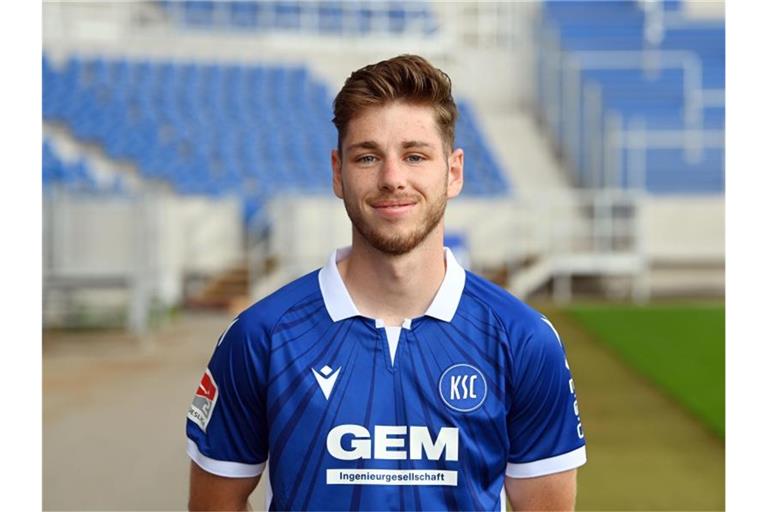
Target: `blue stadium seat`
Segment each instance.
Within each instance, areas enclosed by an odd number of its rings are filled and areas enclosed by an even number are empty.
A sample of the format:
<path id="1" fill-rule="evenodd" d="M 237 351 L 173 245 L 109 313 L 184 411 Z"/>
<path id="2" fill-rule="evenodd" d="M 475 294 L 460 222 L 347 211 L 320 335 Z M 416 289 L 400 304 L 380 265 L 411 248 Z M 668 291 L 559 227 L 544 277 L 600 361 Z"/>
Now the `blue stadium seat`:
<path id="1" fill-rule="evenodd" d="M 322 2 L 318 8 L 318 21 L 319 31 L 325 33 L 340 33 L 342 32 L 344 20 L 341 2 Z"/>
<path id="2" fill-rule="evenodd" d="M 196 30 L 228 29 L 279 32 L 297 32 L 302 29 L 311 33 L 342 35 L 367 35 L 373 32 L 374 18 L 381 17 L 376 23 L 384 32 L 396 37 L 407 30 L 428 36 L 434 34 L 439 28 L 428 1 L 415 1 L 381 0 L 372 4 L 352 2 L 347 0 L 327 0 L 320 2 L 307 2 L 303 0 L 221 0 L 215 1 L 187 0 L 173 1 L 162 0 L 154 2 L 168 14 L 171 20 Z"/>
<path id="3" fill-rule="evenodd" d="M 244 211 L 255 212 L 268 195 L 281 190 L 326 193 L 330 192 L 330 176 L 327 170 L 329 152 L 336 144 L 336 133 L 329 120 L 332 116 L 328 86 L 315 80 L 304 66 L 268 66 L 214 65 L 181 62 L 72 59 L 61 71 L 44 62 L 45 118 L 65 122 L 77 138 L 99 144 L 111 158 L 135 162 L 145 179 L 167 181 L 179 194 L 202 194 L 216 197 L 232 193 L 252 202 Z M 456 143 L 473 155 L 466 172 L 477 182 L 468 187 L 467 194 L 497 195 L 512 190 L 478 128 L 470 106 L 461 103 Z M 62 172 L 47 155 L 44 159 L 44 178 L 49 181 L 55 176 L 64 181 L 87 183 L 88 172 L 82 169 Z"/>
<path id="4" fill-rule="evenodd" d="M 388 12 L 388 28 L 391 33 L 398 34 L 405 31 L 407 21 L 405 9 L 401 2 L 390 2 Z"/>
<path id="5" fill-rule="evenodd" d="M 214 21 L 214 11 L 216 2 L 209 0 L 194 0 L 196 1 L 184 2 L 184 20 L 187 24 L 205 26 L 211 26 Z"/>
<path id="6" fill-rule="evenodd" d="M 86 161 L 81 160 L 71 163 L 65 161 L 58 156 L 48 140 L 44 139 L 42 146 L 42 181 L 44 189 L 57 185 L 73 191 L 93 193 L 122 194 L 127 193 L 123 180 L 116 180 L 106 185 L 99 185 Z"/>
<path id="7" fill-rule="evenodd" d="M 720 149 L 705 149 L 701 157 L 698 161 L 689 162 L 685 155 L 685 151 L 681 149 L 651 149 L 646 153 L 647 165 L 646 187 L 650 192 L 660 194 L 721 194 L 724 188 L 724 151 Z"/>
<path id="8" fill-rule="evenodd" d="M 650 74 L 640 66 L 632 69 L 608 69 L 608 63 L 599 70 L 594 61 L 585 64 L 580 76 L 582 93 L 588 84 L 598 85 L 602 119 L 596 122 L 587 119 L 584 93 L 577 99 L 580 108 L 574 109 L 570 103 L 558 102 L 559 111 L 553 116 L 547 115 L 545 121 L 553 124 L 549 128 L 572 166 L 577 183 L 593 185 L 588 178 L 594 171 L 586 168 L 602 160 L 602 148 L 594 148 L 593 140 L 606 141 L 604 122 L 614 114 L 618 115 L 625 130 L 639 122 L 646 130 L 680 130 L 699 127 L 705 130 L 722 130 L 724 126 L 724 107 L 707 104 L 691 103 L 693 97 L 688 98 L 683 63 Z M 557 31 L 560 50 L 578 57 L 580 52 L 651 51 L 687 51 L 701 63 L 700 83 L 705 92 L 712 91 L 716 99 L 725 87 L 724 59 L 725 51 L 724 24 L 720 22 L 691 22 L 665 29 L 658 44 L 646 41 L 645 12 L 636 1 L 599 2 L 576 0 L 572 1 L 544 1 L 542 12 L 543 24 Z M 701 162 L 694 163 L 680 159 L 681 151 L 648 149 L 647 162 L 655 170 L 649 171 L 646 189 L 655 193 L 683 191 L 686 178 L 690 180 L 689 192 L 707 193 L 713 190 L 722 192 L 723 163 L 721 150 L 707 149 Z M 665 1 L 663 8 L 672 11 L 680 9 L 680 1 Z M 537 78 L 543 84 L 544 70 L 540 65 Z M 576 116 L 577 137 L 572 132 L 573 116 Z M 556 81 L 566 77 L 561 66 Z M 620 172 L 627 173 L 626 158 Z M 699 119 L 701 124 L 688 124 Z"/>
<path id="9" fill-rule="evenodd" d="M 229 20 L 233 26 L 253 29 L 263 26 L 261 25 L 264 21 L 264 12 L 265 10 L 260 2 L 240 1 L 229 2 Z"/>

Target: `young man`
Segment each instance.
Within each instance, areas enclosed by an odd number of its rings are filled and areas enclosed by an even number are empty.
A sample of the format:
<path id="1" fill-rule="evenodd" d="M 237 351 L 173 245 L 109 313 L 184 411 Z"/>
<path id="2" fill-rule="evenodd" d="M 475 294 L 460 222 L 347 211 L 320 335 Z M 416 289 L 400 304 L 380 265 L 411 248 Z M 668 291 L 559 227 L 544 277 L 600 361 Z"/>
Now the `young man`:
<path id="1" fill-rule="evenodd" d="M 576 469 L 586 461 L 583 435 L 571 375 L 559 337 L 548 320 L 500 288 L 461 268 L 443 243 L 445 203 L 460 193 L 463 182 L 463 150 L 453 149 L 456 114 L 449 77 L 420 57 L 405 55 L 362 68 L 351 75 L 333 103 L 339 146 L 332 152 L 333 192 L 343 200 L 353 227 L 352 247 L 335 251 L 323 268 L 299 279 L 240 313 L 221 337 L 187 415 L 188 453 L 192 459 L 190 509 L 245 510 L 248 499 L 269 459 L 270 510 L 376 510 L 497 510 L 505 508 L 504 490 L 515 510 L 566 510 L 575 507 Z"/>

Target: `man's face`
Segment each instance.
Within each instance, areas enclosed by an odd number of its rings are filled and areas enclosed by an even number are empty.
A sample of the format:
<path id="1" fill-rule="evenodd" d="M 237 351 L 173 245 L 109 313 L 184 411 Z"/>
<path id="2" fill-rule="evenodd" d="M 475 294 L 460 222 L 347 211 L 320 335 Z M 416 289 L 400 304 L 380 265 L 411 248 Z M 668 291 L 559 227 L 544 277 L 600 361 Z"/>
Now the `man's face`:
<path id="1" fill-rule="evenodd" d="M 458 149 L 449 155 L 438 128 L 433 107 L 394 102 L 383 106 L 367 108 L 349 122 L 346 135 L 342 143 L 342 155 L 334 150 L 332 156 L 334 193 L 344 200 L 345 207 L 356 231 L 373 247 L 387 254 L 396 255 L 405 254 L 415 248 L 441 224 L 447 200 L 458 195 L 463 185 L 463 151 Z"/>

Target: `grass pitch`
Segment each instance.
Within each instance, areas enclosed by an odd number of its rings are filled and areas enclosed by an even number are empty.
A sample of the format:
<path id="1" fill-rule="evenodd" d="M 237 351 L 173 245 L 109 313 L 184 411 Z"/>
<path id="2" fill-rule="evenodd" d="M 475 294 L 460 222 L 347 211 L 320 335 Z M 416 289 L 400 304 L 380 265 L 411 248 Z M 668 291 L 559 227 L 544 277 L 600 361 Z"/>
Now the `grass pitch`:
<path id="1" fill-rule="evenodd" d="M 591 330 L 578 315 L 541 303 L 538 307 L 556 326 L 565 346 L 576 385 L 576 393 L 587 442 L 587 464 L 578 470 L 577 510 L 592 511 L 640 510 L 647 511 L 702 511 L 725 510 L 725 461 L 724 440 L 669 392 L 630 362 L 630 358 L 621 354 L 613 339 L 606 341 L 608 332 L 618 332 L 620 342 L 629 343 L 630 335 L 642 339 L 641 331 L 653 333 L 661 329 L 653 312 L 640 310 L 621 315 L 619 306 L 602 306 L 585 307 L 585 318 L 599 317 L 599 327 Z M 664 339 L 684 339 L 667 331 Z M 621 331 L 605 327 L 611 323 L 620 325 Z M 688 315 L 672 316 L 673 324 Z M 674 355 L 662 349 L 663 356 L 670 360 Z M 697 375 L 707 374 L 699 369 Z"/>
<path id="2" fill-rule="evenodd" d="M 581 305 L 569 307 L 566 311 L 575 318 L 601 342 L 613 348 L 627 364 L 649 378 L 710 427 L 718 436 L 725 437 L 725 310 L 723 304 L 687 305 L 663 304 L 645 306 L 623 305 Z"/>

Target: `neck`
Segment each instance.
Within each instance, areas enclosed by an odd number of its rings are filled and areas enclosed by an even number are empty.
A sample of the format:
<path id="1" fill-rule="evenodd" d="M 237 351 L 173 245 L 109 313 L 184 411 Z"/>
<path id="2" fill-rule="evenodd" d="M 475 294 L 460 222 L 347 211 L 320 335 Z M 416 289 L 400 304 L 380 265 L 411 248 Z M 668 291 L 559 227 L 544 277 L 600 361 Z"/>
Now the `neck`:
<path id="1" fill-rule="evenodd" d="M 441 285 L 446 271 L 443 247 L 443 228 L 441 224 L 417 247 L 406 254 L 395 256 L 383 253 L 370 245 L 354 230 L 353 235 L 353 243 L 349 257 L 338 263 L 339 272 L 357 308 L 362 315 L 383 320 L 387 326 L 400 326 L 406 318 L 421 316 L 428 308 Z"/>

